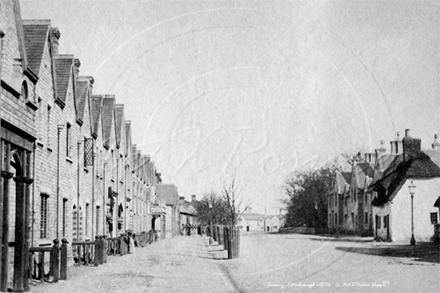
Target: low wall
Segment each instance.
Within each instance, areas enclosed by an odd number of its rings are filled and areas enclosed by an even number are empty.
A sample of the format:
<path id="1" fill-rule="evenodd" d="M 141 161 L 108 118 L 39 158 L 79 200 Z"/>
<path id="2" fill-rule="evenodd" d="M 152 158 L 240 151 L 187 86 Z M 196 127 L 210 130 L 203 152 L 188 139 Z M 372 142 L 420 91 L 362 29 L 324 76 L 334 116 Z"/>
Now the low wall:
<path id="1" fill-rule="evenodd" d="M 328 229 L 327 228 L 323 228 L 305 227 L 288 227 L 286 228 L 281 228 L 279 229 L 279 233 L 288 233 L 307 234 L 314 234 L 312 235 L 319 234 L 326 234 L 328 233 Z"/>

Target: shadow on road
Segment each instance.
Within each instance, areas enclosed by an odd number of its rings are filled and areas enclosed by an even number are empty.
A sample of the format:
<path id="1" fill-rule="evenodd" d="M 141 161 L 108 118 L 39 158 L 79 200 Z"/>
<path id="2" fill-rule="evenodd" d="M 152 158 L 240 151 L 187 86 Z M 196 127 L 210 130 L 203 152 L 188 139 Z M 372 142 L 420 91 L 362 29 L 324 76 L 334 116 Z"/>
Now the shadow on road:
<path id="1" fill-rule="evenodd" d="M 399 257 L 413 259 L 417 261 L 435 263 L 440 263 L 439 245 L 434 243 L 420 243 L 415 246 L 407 245 L 389 245 L 377 247 L 336 247 L 337 250 L 353 253 L 365 254 L 370 255 L 376 255 L 388 257 Z"/>

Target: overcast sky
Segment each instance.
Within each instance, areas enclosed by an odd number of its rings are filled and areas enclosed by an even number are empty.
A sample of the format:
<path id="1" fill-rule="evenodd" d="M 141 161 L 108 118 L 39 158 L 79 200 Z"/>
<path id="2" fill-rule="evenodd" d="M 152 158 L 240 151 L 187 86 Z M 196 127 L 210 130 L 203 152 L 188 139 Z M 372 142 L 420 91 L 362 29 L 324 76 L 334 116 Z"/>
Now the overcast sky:
<path id="1" fill-rule="evenodd" d="M 132 121 L 133 140 L 144 154 L 150 154 L 165 182 L 176 184 L 184 196 L 220 190 L 221 183 L 235 174 L 242 198 L 253 206 L 254 211 L 273 213 L 280 206 L 281 188 L 287 176 L 296 169 L 317 167 L 336 154 L 360 150 L 367 153 L 379 147 L 382 139 L 388 149 L 397 132 L 409 128 L 413 137 L 422 138 L 422 148 L 429 148 L 435 133 L 440 133 L 440 6 L 438 1 L 200 1 L 20 0 L 23 19 L 51 19 L 52 25 L 61 29 L 60 54 L 74 54 L 81 62 L 80 74 L 95 76 L 94 94 L 115 94 L 119 103 L 125 104 L 125 117 Z"/>

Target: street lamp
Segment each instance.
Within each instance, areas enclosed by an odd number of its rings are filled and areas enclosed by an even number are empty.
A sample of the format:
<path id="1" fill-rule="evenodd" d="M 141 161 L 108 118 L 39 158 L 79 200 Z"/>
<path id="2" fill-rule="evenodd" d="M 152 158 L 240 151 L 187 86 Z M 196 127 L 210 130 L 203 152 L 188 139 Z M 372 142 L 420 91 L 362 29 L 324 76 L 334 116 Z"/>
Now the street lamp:
<path id="1" fill-rule="evenodd" d="M 415 191 L 416 187 L 413 182 L 413 181 L 410 182 L 412 183 L 408 186 L 410 195 L 411 195 L 411 232 L 412 234 L 410 242 L 411 245 L 415 245 L 416 243 L 414 236 L 414 224 L 413 207 L 413 198 Z"/>
<path id="2" fill-rule="evenodd" d="M 210 196 L 208 201 L 208 205 L 210 210 L 210 228 L 209 243 L 210 245 L 213 243 L 212 232 L 213 234 L 212 227 L 212 206 L 213 208 L 212 201 L 212 197 Z"/>

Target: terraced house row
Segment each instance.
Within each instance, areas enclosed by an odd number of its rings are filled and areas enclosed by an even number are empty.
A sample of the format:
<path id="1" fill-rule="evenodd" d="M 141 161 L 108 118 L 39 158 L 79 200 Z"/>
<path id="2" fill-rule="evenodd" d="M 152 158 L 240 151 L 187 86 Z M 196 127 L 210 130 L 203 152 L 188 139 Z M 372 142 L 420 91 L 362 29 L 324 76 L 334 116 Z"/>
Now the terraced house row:
<path id="1" fill-rule="evenodd" d="M 58 53 L 60 33 L 48 20 L 22 20 L 18 0 L 1 0 L 0 5 L 0 20 L 1 54 L 0 62 L 1 98 L 0 106 L 1 124 L 0 166 L 1 170 L 0 193 L 0 239 L 2 246 L 0 272 L 0 291 L 6 291 L 9 286 L 16 291 L 22 290 L 29 257 L 29 248 L 51 246 L 54 239 L 66 238 L 68 242 L 92 240 L 98 235 L 116 236 L 128 230 L 138 233 L 155 229 L 165 231 L 165 208 L 156 197 L 156 185 L 161 183 L 161 178 L 151 158 L 141 153 L 132 141 L 130 121 L 125 118 L 124 105 L 118 104 L 115 95 L 97 95 L 93 93 L 94 77 L 80 75 L 80 62 L 74 55 Z M 68 256 L 70 260 L 75 252 L 69 245 Z"/>
<path id="2" fill-rule="evenodd" d="M 440 145 L 436 134 L 430 148 L 421 149 L 421 140 L 410 135 L 410 130 L 406 129 L 403 139 L 398 132 L 395 140 L 390 142 L 390 153 L 383 145 L 372 153 L 367 153 L 353 161 L 351 170 L 347 172 L 336 172 L 333 191 L 328 195 L 328 228 L 332 233 L 355 234 L 365 236 L 373 236 L 377 240 L 410 243 L 413 234 L 416 241 L 427 241 L 438 240 L 439 232 L 440 167 Z"/>

